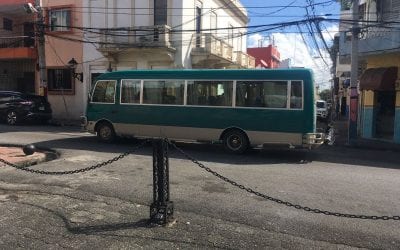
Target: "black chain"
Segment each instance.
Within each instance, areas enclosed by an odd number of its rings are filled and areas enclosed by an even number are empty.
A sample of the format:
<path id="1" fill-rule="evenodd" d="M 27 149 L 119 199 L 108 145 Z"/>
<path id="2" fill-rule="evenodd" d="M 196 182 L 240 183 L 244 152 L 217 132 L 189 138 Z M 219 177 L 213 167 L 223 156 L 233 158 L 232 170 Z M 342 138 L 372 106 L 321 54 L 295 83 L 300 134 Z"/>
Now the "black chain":
<path id="1" fill-rule="evenodd" d="M 50 171 L 36 170 L 17 165 L 0 158 L 0 162 L 1 162 L 9 166 L 17 169 L 33 173 L 45 175 L 65 175 L 72 174 L 81 173 L 89 171 L 105 166 L 122 159 L 129 155 L 130 154 L 143 147 L 149 141 L 147 140 L 146 140 L 136 146 L 131 150 L 121 154 L 111 159 L 95 165 L 88 167 L 80 169 L 65 171 Z"/>
<path id="2" fill-rule="evenodd" d="M 266 195 L 238 183 L 225 177 L 218 173 L 201 163 L 185 152 L 176 145 L 170 141 L 166 139 L 170 145 L 171 145 L 188 159 L 199 166 L 201 168 L 212 174 L 222 180 L 229 183 L 234 186 L 246 191 L 255 195 L 271 201 L 301 210 L 308 212 L 327 215 L 332 216 L 348 218 L 366 219 L 373 220 L 400 220 L 400 216 L 381 216 L 361 215 L 349 214 L 329 211 L 312 208 L 296 204 Z"/>

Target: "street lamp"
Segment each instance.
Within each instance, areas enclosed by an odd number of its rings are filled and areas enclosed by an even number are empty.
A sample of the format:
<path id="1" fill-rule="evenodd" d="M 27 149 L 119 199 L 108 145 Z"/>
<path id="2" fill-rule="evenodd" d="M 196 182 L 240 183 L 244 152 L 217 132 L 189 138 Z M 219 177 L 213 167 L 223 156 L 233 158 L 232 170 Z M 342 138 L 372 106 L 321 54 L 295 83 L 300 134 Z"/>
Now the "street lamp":
<path id="1" fill-rule="evenodd" d="M 32 3 L 27 3 L 23 5 L 24 10 L 25 8 L 26 13 L 30 14 L 34 13 L 38 13 L 40 11 L 37 9 L 40 9 L 40 6 L 35 7 Z"/>
<path id="2" fill-rule="evenodd" d="M 83 73 L 76 73 L 75 71 L 78 63 L 77 62 L 73 57 L 68 63 L 69 68 L 71 69 L 73 78 L 74 78 L 80 81 L 81 82 L 83 82 Z"/>

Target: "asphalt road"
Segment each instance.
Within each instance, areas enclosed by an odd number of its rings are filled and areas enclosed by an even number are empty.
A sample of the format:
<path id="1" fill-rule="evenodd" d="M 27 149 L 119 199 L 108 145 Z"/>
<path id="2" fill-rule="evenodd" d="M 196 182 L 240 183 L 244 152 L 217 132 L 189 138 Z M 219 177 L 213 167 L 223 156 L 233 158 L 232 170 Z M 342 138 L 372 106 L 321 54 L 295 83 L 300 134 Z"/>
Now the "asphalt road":
<path id="1" fill-rule="evenodd" d="M 203 170 L 174 150 L 170 148 L 170 194 L 175 207 L 174 214 L 177 223 L 169 227 L 159 227 L 148 224 L 149 206 L 152 202 L 152 147 L 148 145 L 133 154 L 119 161 L 90 172 L 64 176 L 45 176 L 28 173 L 0 165 L 0 248 L 5 249 L 29 248 L 34 249 L 86 248 L 113 249 L 191 249 L 195 248 L 252 249 L 346 249 L 358 248 L 379 249 L 400 249 L 400 221 L 366 220 L 342 218 L 307 212 L 273 202 L 239 189 Z M 400 214 L 400 201 L 398 193 L 400 189 L 400 161 L 399 152 L 362 150 L 345 147 L 324 147 L 312 152 L 283 150 L 252 150 L 244 155 L 238 156 L 225 153 L 219 145 L 178 143 L 178 146 L 208 167 L 240 184 L 272 197 L 311 208 L 361 215 L 395 216 Z M 10 127 L 0 124 L 0 144 L 14 144 L 23 145 L 34 142 L 36 146 L 51 148 L 61 153 L 59 159 L 37 165 L 30 168 L 52 171 L 70 170 L 87 167 L 112 158 L 132 148 L 141 141 L 133 140 L 122 140 L 113 144 L 98 143 L 93 135 L 82 133 L 75 127 L 23 126 Z"/>

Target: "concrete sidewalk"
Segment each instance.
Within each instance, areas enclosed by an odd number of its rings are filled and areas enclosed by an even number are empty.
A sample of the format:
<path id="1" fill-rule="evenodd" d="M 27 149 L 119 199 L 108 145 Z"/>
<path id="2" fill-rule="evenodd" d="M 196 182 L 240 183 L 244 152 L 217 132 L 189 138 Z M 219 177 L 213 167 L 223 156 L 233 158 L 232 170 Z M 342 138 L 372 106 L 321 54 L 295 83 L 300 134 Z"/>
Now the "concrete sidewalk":
<path id="1" fill-rule="evenodd" d="M 11 163 L 15 164 L 19 166 L 27 166 L 37 164 L 46 160 L 47 156 L 46 157 L 46 152 L 39 150 L 38 150 L 31 155 L 26 155 L 23 151 L 23 147 L 21 146 L 7 145 L 5 146 L 0 146 L 0 158 Z"/>
<path id="2" fill-rule="evenodd" d="M 368 139 L 359 137 L 355 139 L 352 143 L 349 143 L 348 136 L 348 120 L 343 118 L 342 119 L 336 120 L 332 122 L 335 133 L 335 141 L 334 146 L 341 146 L 357 148 L 364 149 L 381 150 L 388 151 L 400 151 L 400 144 L 397 144 L 390 141 L 385 141 L 377 139 Z"/>

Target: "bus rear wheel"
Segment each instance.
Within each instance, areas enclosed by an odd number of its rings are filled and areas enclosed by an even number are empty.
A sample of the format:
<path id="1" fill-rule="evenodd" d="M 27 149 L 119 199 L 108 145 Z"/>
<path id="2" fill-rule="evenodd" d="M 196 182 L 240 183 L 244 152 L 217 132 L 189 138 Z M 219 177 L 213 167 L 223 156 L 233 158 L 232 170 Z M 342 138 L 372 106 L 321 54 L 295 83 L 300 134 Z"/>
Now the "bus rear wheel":
<path id="1" fill-rule="evenodd" d="M 112 142 L 115 138 L 115 133 L 113 127 L 110 123 L 106 122 L 101 122 L 97 127 L 96 131 L 97 133 L 97 137 L 98 137 L 100 141 L 107 142 L 107 143 Z"/>
<path id="2" fill-rule="evenodd" d="M 234 129 L 236 130 L 231 130 L 227 132 L 226 133 L 223 137 L 223 144 L 225 149 L 229 152 L 237 154 L 241 154 L 245 152 L 248 149 L 249 145 L 249 141 L 245 133 L 239 130 Z"/>

